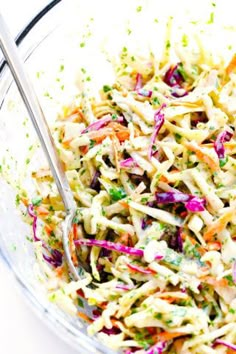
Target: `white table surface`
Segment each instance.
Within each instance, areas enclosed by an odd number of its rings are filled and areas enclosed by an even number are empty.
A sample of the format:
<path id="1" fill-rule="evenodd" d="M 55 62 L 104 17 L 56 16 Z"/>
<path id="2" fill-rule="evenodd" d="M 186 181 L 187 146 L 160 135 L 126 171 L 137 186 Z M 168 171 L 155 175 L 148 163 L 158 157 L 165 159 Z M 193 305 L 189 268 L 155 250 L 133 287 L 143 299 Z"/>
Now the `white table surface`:
<path id="1" fill-rule="evenodd" d="M 0 298 L 0 353 L 5 354 L 78 354 L 41 323 L 37 317 L 28 306 L 19 289 L 14 278 L 0 259 L 0 277 L 1 281 Z M 48 0 L 0 0 L 0 10 L 8 24 L 13 35 L 17 34 L 39 9 L 49 2 Z"/>

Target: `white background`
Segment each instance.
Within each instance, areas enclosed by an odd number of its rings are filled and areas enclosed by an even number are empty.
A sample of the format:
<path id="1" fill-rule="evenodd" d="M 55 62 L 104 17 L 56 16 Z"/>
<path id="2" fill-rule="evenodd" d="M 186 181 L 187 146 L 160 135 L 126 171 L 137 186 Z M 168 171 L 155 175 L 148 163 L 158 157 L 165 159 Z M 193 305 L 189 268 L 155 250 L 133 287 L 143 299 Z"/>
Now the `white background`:
<path id="1" fill-rule="evenodd" d="M 55 334 L 48 330 L 40 321 L 28 306 L 27 302 L 23 297 L 14 279 L 0 259 L 0 353 L 5 354 L 79 354 L 65 344 L 61 339 L 57 338 Z M 0 0 L 0 12 L 3 14 L 12 34 L 17 34 L 31 18 L 35 13 L 49 2 L 49 0 Z"/>

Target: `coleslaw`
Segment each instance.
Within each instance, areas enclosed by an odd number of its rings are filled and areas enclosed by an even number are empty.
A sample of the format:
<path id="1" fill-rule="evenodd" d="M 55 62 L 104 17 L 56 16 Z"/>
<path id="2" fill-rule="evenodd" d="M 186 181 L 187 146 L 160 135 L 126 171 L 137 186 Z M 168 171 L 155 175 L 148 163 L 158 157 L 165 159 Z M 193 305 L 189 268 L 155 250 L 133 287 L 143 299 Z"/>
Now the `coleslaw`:
<path id="1" fill-rule="evenodd" d="M 65 214 L 49 168 L 37 170 L 32 174 L 37 190 L 37 195 L 31 202 L 25 197 L 20 197 L 28 209 L 29 218 L 33 226 L 33 236 L 37 259 L 42 268 L 50 299 L 75 316 L 79 316 L 89 323 L 88 330 L 89 335 L 97 334 L 100 339 L 115 350 L 121 349 L 127 354 L 182 353 L 230 353 L 236 350 L 236 249 L 235 237 L 236 179 L 235 171 L 236 161 L 235 116 L 236 56 L 228 63 L 203 62 L 201 56 L 171 61 L 167 54 L 158 64 L 152 54 L 148 60 L 131 55 L 124 46 L 121 53 L 119 71 L 116 67 L 117 79 L 112 86 L 104 84 L 100 92 L 100 100 L 89 97 L 83 92 L 73 105 L 65 107 L 52 128 L 52 132 L 78 207 L 70 237 L 70 246 L 74 264 L 87 264 L 81 281 L 72 281 L 64 260 L 60 226 Z M 90 317 L 81 311 L 81 297 L 97 308 Z"/>

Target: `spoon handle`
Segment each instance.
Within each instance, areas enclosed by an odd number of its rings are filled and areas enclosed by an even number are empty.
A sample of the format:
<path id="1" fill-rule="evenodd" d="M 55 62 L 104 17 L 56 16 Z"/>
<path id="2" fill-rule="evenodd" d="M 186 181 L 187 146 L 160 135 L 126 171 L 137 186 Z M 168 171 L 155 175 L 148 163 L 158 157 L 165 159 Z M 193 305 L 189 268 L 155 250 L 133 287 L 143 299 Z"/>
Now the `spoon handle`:
<path id="1" fill-rule="evenodd" d="M 25 72 L 23 66 L 23 62 L 19 56 L 17 46 L 12 38 L 1 14 L 0 15 L 0 47 L 7 62 L 26 107 L 43 149 L 48 161 L 60 195 L 64 204 L 65 208 L 67 214 L 75 212 L 76 206 L 66 175 L 58 156 L 57 150 L 44 115 L 30 81 Z"/>

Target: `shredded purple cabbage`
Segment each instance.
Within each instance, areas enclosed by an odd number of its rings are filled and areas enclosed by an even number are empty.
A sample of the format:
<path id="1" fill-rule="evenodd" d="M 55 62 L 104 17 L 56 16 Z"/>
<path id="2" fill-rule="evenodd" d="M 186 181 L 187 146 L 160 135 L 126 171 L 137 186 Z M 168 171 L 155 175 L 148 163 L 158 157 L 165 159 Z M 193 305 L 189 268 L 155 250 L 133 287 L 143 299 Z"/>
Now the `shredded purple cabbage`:
<path id="1" fill-rule="evenodd" d="M 125 290 L 126 291 L 130 290 L 134 288 L 132 285 L 121 284 L 117 284 L 116 287 L 118 289 Z"/>
<path id="2" fill-rule="evenodd" d="M 190 200 L 190 196 L 186 194 L 179 192 L 165 192 L 161 193 L 156 193 L 155 195 L 157 203 L 162 204 L 170 203 L 183 202 L 187 202 Z"/>
<path id="3" fill-rule="evenodd" d="M 128 158 L 124 160 L 120 161 L 120 167 L 133 168 L 138 166 L 137 162 L 131 157 L 129 158 Z"/>
<path id="4" fill-rule="evenodd" d="M 223 167 L 226 163 L 227 161 L 225 157 L 225 153 L 224 142 L 230 141 L 233 135 L 232 133 L 227 131 L 222 131 L 217 137 L 214 143 L 214 148 L 219 160 L 220 167 Z"/>
<path id="5" fill-rule="evenodd" d="M 155 152 L 153 148 L 154 143 L 159 132 L 161 128 L 164 123 L 164 114 L 162 113 L 162 109 L 167 105 L 163 104 L 157 112 L 155 112 L 154 117 L 155 126 L 154 127 L 154 131 L 151 137 L 151 142 L 148 153 L 149 158 L 151 158 Z"/>
<path id="6" fill-rule="evenodd" d="M 136 76 L 136 81 L 135 85 L 134 90 L 137 91 L 142 88 L 142 76 L 139 72 Z"/>
<path id="7" fill-rule="evenodd" d="M 183 252 L 183 242 L 181 234 L 182 232 L 182 228 L 178 228 L 176 237 L 177 241 L 177 249 L 179 252 Z"/>
<path id="8" fill-rule="evenodd" d="M 169 86 L 172 87 L 171 94 L 173 97 L 177 97 L 177 98 L 186 96 L 188 93 L 182 86 L 182 85 L 185 80 L 185 79 L 182 74 L 180 69 L 182 68 L 182 64 L 180 63 L 179 63 L 169 68 L 165 74 L 164 78 L 164 82 Z"/>
<path id="9" fill-rule="evenodd" d="M 52 249 L 51 252 L 52 257 L 58 264 L 59 262 L 61 266 L 62 262 L 63 257 L 61 252 L 56 249 Z"/>
<path id="10" fill-rule="evenodd" d="M 216 339 L 214 343 L 213 342 L 213 347 L 215 347 L 217 345 L 221 345 L 225 346 L 230 349 L 234 351 L 236 351 L 236 345 L 233 344 L 220 339 Z"/>
<path id="11" fill-rule="evenodd" d="M 236 284 L 236 260 L 233 265 L 233 268 L 232 275 L 234 283 Z"/>
<path id="12" fill-rule="evenodd" d="M 100 171 L 96 171 L 91 182 L 90 187 L 90 188 L 95 190 L 98 191 L 99 191 L 100 187 L 100 183 L 99 180 L 98 180 L 101 175 Z"/>
<path id="13" fill-rule="evenodd" d="M 92 310 L 92 316 L 93 314 L 92 319 L 95 320 L 101 316 L 101 311 L 97 309 L 93 309 L 95 310 Z"/>
<path id="14" fill-rule="evenodd" d="M 51 257 L 47 255 L 43 254 L 43 257 L 45 261 L 46 261 L 54 267 L 56 268 L 61 266 L 62 264 L 62 256 L 61 254 L 61 259 L 59 260 L 58 258 L 54 258 L 53 256 Z"/>
<path id="15" fill-rule="evenodd" d="M 151 97 L 153 92 L 150 90 L 145 89 L 141 88 L 136 90 L 138 95 L 149 98 Z"/>
<path id="16" fill-rule="evenodd" d="M 134 256 L 143 257 L 144 253 L 145 252 L 141 249 L 137 249 L 133 247 L 129 247 L 119 243 L 115 243 L 110 241 L 105 240 L 89 239 L 79 239 L 74 241 L 74 242 L 76 246 L 80 245 L 101 247 L 106 249 L 123 253 Z M 163 255 L 156 254 L 155 259 L 163 259 Z"/>
<path id="17" fill-rule="evenodd" d="M 193 196 L 185 205 L 186 209 L 187 209 L 192 212 L 200 212 L 205 210 L 206 200 L 204 198 L 200 198 L 196 197 Z"/>
<path id="18" fill-rule="evenodd" d="M 166 348 L 166 342 L 161 341 L 157 343 L 150 348 L 146 351 L 145 350 L 145 354 L 162 354 L 164 349 Z"/>
<path id="19" fill-rule="evenodd" d="M 116 335 L 122 332 L 121 331 L 119 328 L 113 326 L 111 329 L 107 329 L 105 326 L 100 332 L 102 332 L 108 335 Z"/>
<path id="20" fill-rule="evenodd" d="M 181 87 L 181 85 L 184 81 L 184 79 L 179 70 L 178 71 L 180 63 L 177 64 L 169 68 L 165 74 L 163 82 L 164 81 L 168 86 L 172 87 L 177 86 Z"/>
<path id="21" fill-rule="evenodd" d="M 156 200 L 158 204 L 165 204 L 181 202 L 185 204 L 186 209 L 187 209 L 192 212 L 199 212 L 204 211 L 204 208 L 206 204 L 206 202 L 205 198 L 199 198 L 195 196 L 178 192 L 165 192 L 161 193 L 157 193 L 155 194 Z"/>
<path id="22" fill-rule="evenodd" d="M 29 216 L 33 218 L 33 222 L 32 226 L 33 232 L 33 238 L 35 242 L 40 241 L 39 237 L 38 239 L 36 232 L 37 234 L 37 219 L 38 219 L 34 212 L 34 209 L 32 204 L 31 203 L 28 207 L 28 212 Z"/>
<path id="23" fill-rule="evenodd" d="M 146 218 L 143 218 L 141 221 L 141 229 L 144 230 L 146 229 L 147 225 Z"/>
<path id="24" fill-rule="evenodd" d="M 93 246 L 101 247 L 106 249 L 115 251 L 131 255 L 136 256 L 143 257 L 144 251 L 140 249 L 132 248 L 134 247 L 129 247 L 119 243 L 115 243 L 110 241 L 103 240 L 89 239 L 80 239 L 74 241 L 76 246 L 78 245 Z"/>
<path id="25" fill-rule="evenodd" d="M 185 89 L 184 89 L 180 87 L 176 86 L 174 86 L 171 91 L 171 95 L 174 97 L 178 98 L 183 97 L 189 94 L 188 93 Z"/>
<path id="26" fill-rule="evenodd" d="M 102 128 L 112 121 L 115 121 L 121 123 L 125 120 L 124 119 L 122 116 L 114 119 L 110 115 L 103 118 L 102 118 L 95 122 L 91 124 L 81 132 L 82 134 L 87 133 L 91 131 L 96 131 Z"/>
<path id="27" fill-rule="evenodd" d="M 176 232 L 170 235 L 168 235 L 167 239 L 167 243 L 169 247 L 178 252 L 183 252 L 183 241 L 181 235 L 182 228 L 178 228 Z"/>
<path id="28" fill-rule="evenodd" d="M 33 231 L 33 238 L 35 242 L 40 241 L 42 242 L 42 247 L 46 250 L 51 254 L 51 257 L 45 254 L 43 254 L 43 256 L 44 260 L 48 262 L 50 264 L 55 267 L 57 267 L 61 266 L 63 257 L 61 252 L 55 249 L 50 249 L 45 243 L 45 242 L 38 238 L 36 234 L 37 232 L 37 217 L 34 213 L 33 205 L 31 203 L 28 207 L 28 213 L 33 219 L 33 223 L 32 227 Z"/>
<path id="29" fill-rule="evenodd" d="M 136 273 L 147 274 L 152 274 L 152 271 L 148 269 L 143 268 L 133 264 L 127 264 L 128 268 L 130 268 L 132 270 L 138 272 Z"/>

